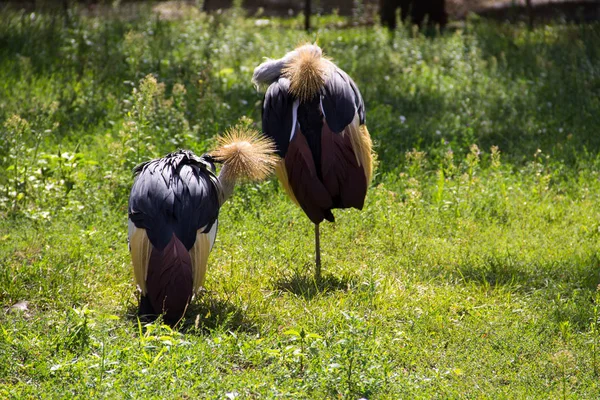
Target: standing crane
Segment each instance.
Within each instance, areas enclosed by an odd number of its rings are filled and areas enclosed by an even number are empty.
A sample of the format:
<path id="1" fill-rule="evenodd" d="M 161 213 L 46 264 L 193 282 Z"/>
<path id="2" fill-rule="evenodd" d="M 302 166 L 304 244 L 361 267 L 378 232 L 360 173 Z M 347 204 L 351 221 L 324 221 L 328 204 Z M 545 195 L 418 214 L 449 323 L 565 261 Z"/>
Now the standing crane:
<path id="1" fill-rule="evenodd" d="M 352 207 L 362 210 L 367 189 L 372 177 L 373 165 L 372 142 L 365 124 L 365 106 L 359 90 L 353 80 L 330 60 L 324 56 L 320 47 L 312 44 L 305 44 L 286 54 L 283 58 L 264 62 L 254 70 L 253 81 L 256 86 L 267 85 L 262 110 L 262 127 L 264 135 L 275 142 L 278 154 L 282 159 L 276 166 L 275 171 L 279 180 L 290 198 L 300 206 L 315 226 L 315 281 L 320 281 L 321 269 L 319 224 L 324 220 L 335 222 L 331 209 Z"/>
<path id="2" fill-rule="evenodd" d="M 243 179 L 260 180 L 270 174 L 276 158 L 272 142 L 256 133 L 233 130 L 218 139 L 219 147 L 209 155 L 199 157 L 189 150 L 180 150 L 137 166 L 134 171 L 135 177 L 129 200 L 129 241 L 135 280 L 141 291 L 139 315 L 154 317 L 159 314 L 164 314 L 164 322 L 174 325 L 180 320 L 193 296 L 203 285 L 206 274 L 208 257 L 216 238 L 220 208 L 233 192 L 236 182 Z M 213 161 L 222 162 L 223 165 L 217 177 Z"/>

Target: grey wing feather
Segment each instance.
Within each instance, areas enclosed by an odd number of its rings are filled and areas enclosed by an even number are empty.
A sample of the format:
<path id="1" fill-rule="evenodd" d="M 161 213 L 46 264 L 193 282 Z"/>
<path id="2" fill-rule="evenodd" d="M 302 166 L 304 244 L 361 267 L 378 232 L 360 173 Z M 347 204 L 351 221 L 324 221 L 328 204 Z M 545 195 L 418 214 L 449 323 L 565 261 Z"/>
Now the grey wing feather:
<path id="1" fill-rule="evenodd" d="M 364 101 L 360 91 L 353 80 L 343 71 L 339 70 L 346 76 L 351 87 L 354 93 L 354 97 L 360 124 L 362 125 L 366 123 L 366 115 Z"/>
<path id="2" fill-rule="evenodd" d="M 322 90 L 322 103 L 327 123 L 331 130 L 335 133 L 341 133 L 352 121 L 357 111 L 361 110 L 364 115 L 364 107 L 360 93 L 347 74 L 338 68 L 336 68 L 326 82 Z"/>
<path id="3" fill-rule="evenodd" d="M 283 158 L 287 152 L 293 121 L 293 110 L 294 98 L 289 92 L 289 80 L 285 78 L 281 78 L 270 85 L 265 94 L 262 113 L 262 129 L 265 135 L 274 140 L 277 148 L 278 155 Z"/>

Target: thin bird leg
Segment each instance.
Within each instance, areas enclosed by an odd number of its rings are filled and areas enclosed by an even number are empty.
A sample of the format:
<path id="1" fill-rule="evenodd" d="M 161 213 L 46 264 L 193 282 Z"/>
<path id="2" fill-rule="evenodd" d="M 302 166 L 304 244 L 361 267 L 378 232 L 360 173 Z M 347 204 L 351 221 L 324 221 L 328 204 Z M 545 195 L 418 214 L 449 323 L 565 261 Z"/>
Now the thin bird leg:
<path id="1" fill-rule="evenodd" d="M 321 278 L 321 267 L 320 246 L 320 241 L 319 224 L 315 224 L 315 241 L 316 259 L 315 280 L 318 284 L 320 282 Z"/>

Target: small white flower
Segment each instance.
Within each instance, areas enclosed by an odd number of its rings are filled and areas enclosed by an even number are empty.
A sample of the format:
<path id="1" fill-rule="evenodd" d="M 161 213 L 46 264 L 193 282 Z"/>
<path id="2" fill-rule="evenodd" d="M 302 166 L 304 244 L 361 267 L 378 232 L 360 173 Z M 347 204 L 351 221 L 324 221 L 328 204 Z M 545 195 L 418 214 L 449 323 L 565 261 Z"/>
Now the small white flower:
<path id="1" fill-rule="evenodd" d="M 406 117 L 402 115 L 399 117 L 399 118 L 402 124 L 404 124 L 406 120 Z"/>

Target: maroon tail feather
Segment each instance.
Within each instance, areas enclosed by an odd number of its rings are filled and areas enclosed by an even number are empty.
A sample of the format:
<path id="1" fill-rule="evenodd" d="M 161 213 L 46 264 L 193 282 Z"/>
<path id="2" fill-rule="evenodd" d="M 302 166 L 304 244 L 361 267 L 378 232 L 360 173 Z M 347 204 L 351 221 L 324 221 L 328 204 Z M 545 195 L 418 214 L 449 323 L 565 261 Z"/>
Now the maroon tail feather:
<path id="1" fill-rule="evenodd" d="M 193 289 L 192 264 L 189 253 L 181 241 L 174 234 L 167 246 L 161 251 L 154 248 L 151 253 L 146 282 L 147 296 L 156 314 L 163 313 L 165 322 L 172 325 L 178 322 L 185 312 L 187 306 L 191 300 Z"/>
<path id="2" fill-rule="evenodd" d="M 325 123 L 323 123 L 321 138 L 321 168 L 322 180 L 318 177 L 313 156 L 306 140 L 300 129 L 296 130 L 294 137 L 289 145 L 285 160 L 285 164 L 290 185 L 299 204 L 313 223 L 318 224 L 325 219 L 333 222 L 334 218 L 331 210 L 335 208 L 348 208 L 353 207 L 362 210 L 367 190 L 367 182 L 364 170 L 358 163 L 352 147 L 349 135 L 334 134 Z"/>
<path id="3" fill-rule="evenodd" d="M 336 134 L 332 132 L 324 121 L 321 137 L 322 170 L 323 182 L 333 201 L 333 208 L 348 208 L 353 207 L 362 210 L 367 190 L 367 181 L 363 167 L 359 166 L 356 156 L 353 149 L 349 135 Z"/>
<path id="4" fill-rule="evenodd" d="M 330 210 L 333 204 L 330 195 L 321 181 L 318 177 L 313 157 L 305 137 L 299 129 L 297 129 L 294 136 L 289 145 L 287 153 L 285 157 L 285 164 L 290 185 L 295 196 L 299 204 L 313 223 L 318 224 L 328 216 L 332 216 Z"/>

